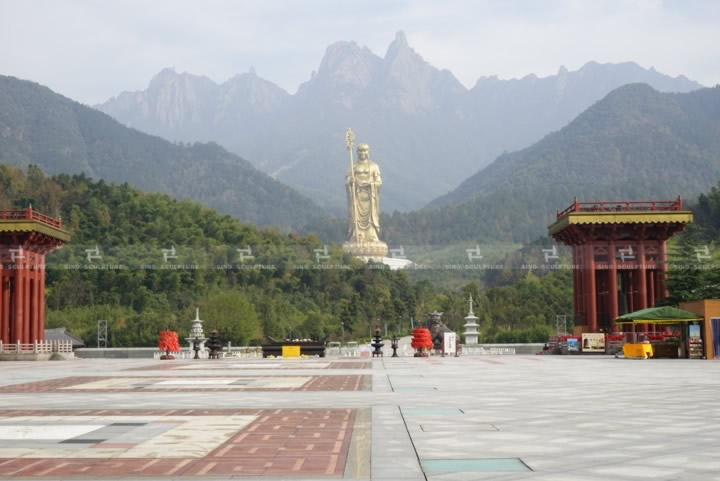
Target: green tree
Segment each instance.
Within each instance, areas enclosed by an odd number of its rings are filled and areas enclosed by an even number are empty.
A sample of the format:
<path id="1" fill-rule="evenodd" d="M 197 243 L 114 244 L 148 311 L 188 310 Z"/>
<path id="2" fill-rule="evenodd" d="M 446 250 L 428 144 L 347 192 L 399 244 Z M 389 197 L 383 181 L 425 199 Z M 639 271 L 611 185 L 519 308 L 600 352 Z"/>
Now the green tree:
<path id="1" fill-rule="evenodd" d="M 701 263 L 698 257 L 698 250 L 704 246 L 702 228 L 692 223 L 679 235 L 671 246 L 669 258 L 670 262 L 667 278 L 667 284 L 669 295 L 666 302 L 673 305 L 686 301 L 703 299 L 704 272 L 701 268 Z"/>
<path id="2" fill-rule="evenodd" d="M 217 329 L 222 335 L 223 339 L 237 345 L 246 345 L 259 338 L 261 333 L 260 324 L 254 307 L 245 295 L 237 291 L 219 291 L 211 294 L 201 302 L 200 307 L 203 317 L 206 321 L 205 326 L 208 332 L 213 329 Z"/>

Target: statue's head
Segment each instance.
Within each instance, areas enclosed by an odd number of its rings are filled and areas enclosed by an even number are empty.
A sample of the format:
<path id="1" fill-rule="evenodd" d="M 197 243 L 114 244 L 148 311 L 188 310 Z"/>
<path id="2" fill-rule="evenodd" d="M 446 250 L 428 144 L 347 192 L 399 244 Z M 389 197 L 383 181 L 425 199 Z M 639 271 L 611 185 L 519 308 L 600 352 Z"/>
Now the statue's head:
<path id="1" fill-rule="evenodd" d="M 369 145 L 364 143 L 358 145 L 357 150 L 358 158 L 360 161 L 364 161 L 369 159 Z"/>

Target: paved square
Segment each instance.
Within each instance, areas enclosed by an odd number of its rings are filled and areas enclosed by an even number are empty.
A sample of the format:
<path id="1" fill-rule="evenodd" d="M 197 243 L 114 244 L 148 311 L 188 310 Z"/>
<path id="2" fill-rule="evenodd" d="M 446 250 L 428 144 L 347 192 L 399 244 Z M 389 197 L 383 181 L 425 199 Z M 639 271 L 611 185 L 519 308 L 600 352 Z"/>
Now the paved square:
<path id="1" fill-rule="evenodd" d="M 167 362 L 148 360 L 81 360 L 62 362 L 0 364 L 0 479 L 214 479 L 291 479 L 295 480 L 342 479 L 386 481 L 509 480 L 566 481 L 635 480 L 720 481 L 720 362 L 679 360 L 628 360 L 602 356 L 491 356 L 448 358 L 389 358 L 364 361 L 321 359 L 299 360 L 292 364 L 272 359 Z"/>
<path id="2" fill-rule="evenodd" d="M 25 392 L 154 392 L 202 392 L 235 391 L 352 391 L 370 390 L 370 377 L 362 375 L 338 375 L 334 376 L 259 376 L 251 377 L 241 376 L 225 377 L 213 376 L 195 377 L 188 376 L 171 378 L 154 376 L 132 377 L 125 376 L 103 377 L 71 377 L 0 387 L 0 393 Z"/>
<path id="3" fill-rule="evenodd" d="M 300 473 L 321 476 L 341 475 L 344 471 L 352 434 L 355 410 L 276 409 L 269 410 L 226 412 L 218 411 L 186 412 L 181 415 L 148 414 L 140 410 L 116 411 L 107 416 L 104 410 L 79 412 L 67 411 L 59 415 L 50 411 L 0 411 L 0 473 L 5 476 L 40 477 L 77 476 L 98 477 L 132 475 L 137 476 L 247 475 L 296 475 Z"/>
<path id="4" fill-rule="evenodd" d="M 266 359 L 262 360 L 227 362 L 219 363 L 205 360 L 197 362 L 166 362 L 161 365 L 157 365 L 129 368 L 128 371 L 169 370 L 189 370 L 193 371 L 212 370 L 264 370 L 269 369 L 273 370 L 290 369 L 294 370 L 305 369 L 368 369 L 372 367 L 372 363 L 367 361 L 310 361 L 291 359 Z"/>

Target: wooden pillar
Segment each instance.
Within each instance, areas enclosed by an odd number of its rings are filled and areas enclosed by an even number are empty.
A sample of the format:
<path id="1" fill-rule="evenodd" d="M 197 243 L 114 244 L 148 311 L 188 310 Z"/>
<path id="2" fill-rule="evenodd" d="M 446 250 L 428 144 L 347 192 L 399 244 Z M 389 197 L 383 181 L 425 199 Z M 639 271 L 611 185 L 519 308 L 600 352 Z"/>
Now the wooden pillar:
<path id="1" fill-rule="evenodd" d="M 26 254 L 27 258 L 26 271 L 26 325 L 24 337 L 26 338 L 28 343 L 32 343 L 34 340 L 34 331 L 32 306 L 33 292 L 33 279 L 34 273 L 30 267 L 32 263 L 32 255 Z"/>
<path id="2" fill-rule="evenodd" d="M 659 295 L 664 298 L 668 297 L 669 293 L 667 289 L 666 278 L 667 280 L 667 271 L 668 267 L 667 262 L 667 248 L 666 241 L 660 241 L 660 253 L 659 257 L 660 267 L 660 283 L 658 284 L 659 290 Z"/>
<path id="3" fill-rule="evenodd" d="M 28 289 L 27 293 L 28 299 L 27 305 L 28 311 L 28 332 L 27 334 L 28 342 L 34 342 L 36 333 L 35 318 L 36 314 L 33 303 L 35 295 L 34 288 L 35 290 L 34 279 L 35 275 L 33 267 L 34 263 L 35 254 L 29 252 L 26 254 L 28 259 L 27 268 Z"/>
<path id="4" fill-rule="evenodd" d="M 577 246 L 572 246 L 572 269 L 573 301 L 573 321 L 578 318 L 579 308 L 578 294 L 579 290 L 578 282 L 577 269 L 578 265 Z"/>
<path id="5" fill-rule="evenodd" d="M 7 331 L 6 329 L 7 341 L 9 343 L 14 342 L 11 334 L 13 330 L 12 325 L 12 314 L 13 312 L 11 308 L 12 299 L 11 295 L 12 291 L 11 276 L 9 271 L 5 276 L 5 284 L 4 301 L 3 310 L 2 314 L 5 320 Z"/>
<path id="6" fill-rule="evenodd" d="M 638 247 L 639 269 L 637 278 L 638 280 L 638 300 L 639 302 L 638 309 L 644 309 L 648 307 L 647 299 L 646 266 L 645 246 L 643 240 L 641 240 Z M 649 326 L 647 323 L 643 325 L 643 330 L 645 333 L 649 332 Z"/>
<path id="7" fill-rule="evenodd" d="M 41 340 L 44 340 L 45 320 L 45 284 L 46 280 L 45 275 L 45 254 L 41 254 L 40 257 L 41 266 L 40 275 L 40 283 L 39 295 L 40 301 L 39 308 L 39 312 Z"/>
<path id="8" fill-rule="evenodd" d="M 29 263 L 26 259 L 25 269 L 23 299 L 24 304 L 23 313 L 24 318 L 23 321 L 23 343 L 32 343 L 33 341 L 30 336 L 31 324 L 31 272 L 29 269 Z"/>
<path id="9" fill-rule="evenodd" d="M 635 312 L 635 296 L 634 273 L 634 269 L 630 269 L 626 271 L 627 287 L 627 306 L 628 312 Z M 635 332 L 635 325 L 631 323 L 630 328 L 630 332 Z"/>
<path id="10" fill-rule="evenodd" d="M 23 324 L 24 318 L 24 283 L 25 271 L 16 264 L 13 286 L 13 310 L 11 324 L 11 328 L 12 342 L 24 342 L 23 337 L 24 328 Z"/>
<path id="11" fill-rule="evenodd" d="M 655 307 L 655 284 L 656 270 L 650 270 L 647 272 L 648 292 L 648 307 Z M 656 325 L 654 324 L 651 329 L 653 333 L 657 332 Z"/>
<path id="12" fill-rule="evenodd" d="M 11 342 L 9 334 L 9 323 L 10 303 L 8 277 L 5 273 L 5 269 L 0 272 L 0 339 L 5 345 Z"/>
<path id="13" fill-rule="evenodd" d="M 648 307 L 655 307 L 655 284 L 656 270 L 649 270 L 647 274 L 648 294 Z"/>
<path id="14" fill-rule="evenodd" d="M 585 291 L 585 284 L 584 280 L 585 272 L 584 252 L 585 246 L 576 246 L 577 258 L 578 262 L 577 269 L 578 293 L 577 291 L 578 305 L 578 318 L 580 318 L 587 322 L 586 312 Z"/>
<path id="15" fill-rule="evenodd" d="M 615 332 L 617 328 L 615 320 L 619 315 L 619 309 L 617 287 L 617 264 L 615 240 L 610 240 L 608 248 L 608 276 L 609 304 L 610 326 L 611 332 Z"/>
<path id="16" fill-rule="evenodd" d="M 638 274 L 637 278 L 638 282 L 638 303 L 638 309 L 643 309 L 648 307 L 647 296 L 647 283 L 646 281 L 647 275 L 644 243 L 641 242 L 638 248 L 638 256 L 640 261 Z"/>
<path id="17" fill-rule="evenodd" d="M 585 290 L 587 294 L 587 310 L 588 326 L 589 332 L 593 333 L 597 332 L 597 309 L 596 286 L 595 270 L 594 249 L 594 245 L 592 241 L 589 241 L 586 245 L 586 276 L 587 282 Z"/>
<path id="18" fill-rule="evenodd" d="M 604 322 L 608 315 L 607 308 L 607 283 L 606 271 L 596 270 L 597 305 L 598 315 L 598 330 L 604 330 L 605 325 Z"/>
<path id="19" fill-rule="evenodd" d="M 39 282 L 40 278 L 37 261 L 39 256 L 35 254 L 35 261 L 33 270 L 32 285 L 33 283 L 31 304 L 32 306 L 32 322 L 33 330 L 31 337 L 33 341 L 39 341 L 44 338 L 43 333 L 40 328 L 40 293 Z"/>

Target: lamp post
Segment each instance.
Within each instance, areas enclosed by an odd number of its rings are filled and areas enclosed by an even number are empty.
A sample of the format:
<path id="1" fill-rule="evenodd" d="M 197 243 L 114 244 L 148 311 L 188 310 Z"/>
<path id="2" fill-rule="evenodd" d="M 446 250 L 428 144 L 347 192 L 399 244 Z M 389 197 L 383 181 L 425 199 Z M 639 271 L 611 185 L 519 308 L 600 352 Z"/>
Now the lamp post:
<path id="1" fill-rule="evenodd" d="M 395 334 L 391 339 L 391 347 L 393 351 L 393 353 L 391 357 L 399 357 L 397 353 L 398 346 L 399 344 L 399 339 Z"/>

